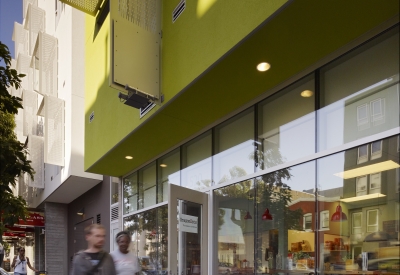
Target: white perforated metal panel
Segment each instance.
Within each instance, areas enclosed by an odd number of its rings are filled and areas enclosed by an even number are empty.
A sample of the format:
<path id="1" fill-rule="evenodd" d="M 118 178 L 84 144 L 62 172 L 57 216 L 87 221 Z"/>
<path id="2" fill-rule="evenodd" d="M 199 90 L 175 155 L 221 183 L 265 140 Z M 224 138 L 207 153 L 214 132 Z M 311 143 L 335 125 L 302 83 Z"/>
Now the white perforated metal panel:
<path id="1" fill-rule="evenodd" d="M 32 135 L 36 135 L 37 129 L 37 94 L 34 92 L 26 90 L 24 90 L 22 95 L 24 112 L 23 113 L 23 135 L 25 136 Z"/>
<path id="2" fill-rule="evenodd" d="M 32 74 L 32 69 L 30 66 L 31 58 L 29 55 L 23 54 L 19 54 L 18 56 L 16 68 L 19 74 L 25 74 L 25 75 L 21 80 L 21 88 L 25 90 L 33 90 L 33 83 L 32 78 L 33 72 Z"/>
<path id="3" fill-rule="evenodd" d="M 39 93 L 46 95 L 51 95 L 57 97 L 57 39 L 51 35 L 41 32 L 39 34 L 38 56 L 39 62 Z"/>
<path id="4" fill-rule="evenodd" d="M 100 7 L 103 0 L 62 0 L 60 1 L 75 8 L 79 10 L 89 14 L 93 16 L 95 16 Z"/>
<path id="5" fill-rule="evenodd" d="M 31 166 L 35 172 L 34 177 L 34 181 L 29 178 L 28 182 L 28 186 L 33 187 L 40 188 L 44 188 L 44 138 L 42 137 L 37 136 L 33 135 L 29 135 L 28 140 L 29 159 L 31 160 Z"/>
<path id="6" fill-rule="evenodd" d="M 24 54 L 28 54 L 29 44 L 29 35 L 27 30 L 20 24 L 16 22 L 14 22 L 14 27 L 12 39 L 15 43 L 15 55 L 13 56 L 18 56 L 20 52 L 21 53 Z"/>
<path id="7" fill-rule="evenodd" d="M 64 166 L 64 100 L 51 96 L 45 96 L 45 101 L 44 105 L 45 111 L 45 128 L 44 132 L 45 140 L 45 163 L 61 166 Z"/>
<path id="8" fill-rule="evenodd" d="M 24 28 L 25 27 L 29 32 L 29 54 L 32 55 L 33 53 L 36 42 L 36 40 L 40 31 L 44 32 L 45 30 L 45 11 L 42 9 L 38 7 L 31 4 L 29 4 L 26 19 Z"/>
<path id="9" fill-rule="evenodd" d="M 26 14 L 28 9 L 29 4 L 31 4 L 35 6 L 37 6 L 37 0 L 23 0 L 23 16 L 24 20 L 26 18 Z"/>
<path id="10" fill-rule="evenodd" d="M 135 24 L 145 29 L 154 33 L 158 32 L 157 27 L 161 18 L 158 16 L 157 9 L 157 4 L 158 0 L 119 0 L 119 8 L 118 10 L 121 17 L 126 19 Z"/>
<path id="11" fill-rule="evenodd" d="M 20 143 L 25 143 L 26 137 L 23 135 L 24 113 L 23 109 L 19 109 L 17 114 L 15 116 L 15 120 L 16 126 L 15 130 L 14 130 L 17 136 L 18 141 L 22 142 Z"/>

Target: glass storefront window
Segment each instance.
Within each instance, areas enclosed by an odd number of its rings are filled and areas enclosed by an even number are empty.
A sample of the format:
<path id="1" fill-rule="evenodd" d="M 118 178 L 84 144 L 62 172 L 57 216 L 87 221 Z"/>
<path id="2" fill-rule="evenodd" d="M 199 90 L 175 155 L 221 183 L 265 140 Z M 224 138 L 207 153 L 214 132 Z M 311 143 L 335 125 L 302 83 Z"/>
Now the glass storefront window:
<path id="1" fill-rule="evenodd" d="M 255 143 L 254 138 L 254 109 L 250 108 L 225 122 L 215 128 L 214 144 L 215 150 L 215 154 L 213 157 L 213 179 L 216 184 L 222 183 L 234 178 L 236 178 L 254 173 L 255 169 L 254 160 L 254 147 Z"/>
<path id="2" fill-rule="evenodd" d="M 123 184 L 123 214 L 126 214 L 137 211 L 138 207 L 138 190 L 137 171 L 124 179 Z"/>
<path id="3" fill-rule="evenodd" d="M 125 217 L 123 222 L 124 226 L 124 230 L 131 232 L 132 244 L 131 242 L 130 250 L 138 257 L 142 272 L 145 274 L 165 274 L 167 269 L 168 259 L 168 206 L 164 206 L 146 211 L 145 212 Z"/>
<path id="4" fill-rule="evenodd" d="M 114 204 L 118 202 L 119 200 L 119 194 L 118 189 L 119 183 L 119 179 L 117 178 L 112 177 L 111 180 L 111 204 Z"/>
<path id="5" fill-rule="evenodd" d="M 145 208 L 156 204 L 157 202 L 156 169 L 156 162 L 154 162 L 139 170 L 139 209 Z"/>
<path id="6" fill-rule="evenodd" d="M 215 190 L 214 193 L 216 201 L 216 225 L 218 233 L 218 245 L 217 249 L 218 261 L 218 271 L 214 271 L 215 274 L 230 274 L 243 273 L 241 274 L 253 273 L 254 269 L 254 218 L 256 218 L 254 214 L 254 187 L 253 180 L 249 180 Z"/>
<path id="7" fill-rule="evenodd" d="M 324 67 L 320 70 L 321 82 L 321 89 L 320 104 L 321 108 L 318 112 L 318 147 L 319 151 L 331 148 L 365 137 L 399 127 L 399 42 L 399 31 L 397 27 L 339 59 Z"/>
<path id="8" fill-rule="evenodd" d="M 191 189 L 200 190 L 211 186 L 211 180 L 212 162 L 211 158 L 212 154 L 212 135 L 210 130 L 195 139 L 187 143 L 182 146 L 182 169 L 181 173 L 182 179 L 181 185 Z"/>
<path id="9" fill-rule="evenodd" d="M 157 203 L 163 202 L 168 200 L 168 184 L 180 185 L 180 152 L 179 148 L 162 157 L 157 161 L 158 177 L 158 188 L 157 192 L 158 194 L 158 198 Z"/>
<path id="10" fill-rule="evenodd" d="M 315 153 L 315 97 L 314 76 L 309 76 L 290 86 L 282 91 L 258 104 L 258 141 L 256 155 L 256 165 L 262 170 Z"/>
<path id="11" fill-rule="evenodd" d="M 399 152 L 397 146 L 398 135 L 361 146 L 380 148 L 381 153 L 379 159 L 369 154 L 364 162 L 359 162 L 359 147 L 327 157 L 318 160 L 318 211 L 330 211 L 330 223 L 329 230 L 321 231 L 318 236 L 319 256 L 318 269 L 321 274 L 331 274 L 332 270 L 360 271 L 358 270 L 372 271 L 399 272 L 400 251 L 399 228 L 399 216 L 397 210 L 399 203 L 399 194 L 396 184 L 398 180 L 399 160 Z"/>
<path id="12" fill-rule="evenodd" d="M 258 214 L 256 218 L 258 222 L 257 231 L 257 252 L 256 259 L 258 272 L 277 272 L 281 270 L 304 269 L 313 269 L 315 258 L 315 247 L 314 242 L 316 229 L 315 224 L 316 219 L 315 214 L 315 161 L 311 161 L 306 163 L 267 174 L 256 179 L 257 185 L 257 206 Z"/>

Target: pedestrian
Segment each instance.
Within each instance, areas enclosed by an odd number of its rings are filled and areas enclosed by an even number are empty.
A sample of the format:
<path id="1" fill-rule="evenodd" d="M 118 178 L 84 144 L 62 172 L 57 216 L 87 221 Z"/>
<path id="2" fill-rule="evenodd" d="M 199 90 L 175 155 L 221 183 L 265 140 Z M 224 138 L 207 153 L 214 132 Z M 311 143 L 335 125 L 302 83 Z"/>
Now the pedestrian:
<path id="1" fill-rule="evenodd" d="M 102 225 L 98 224 L 92 224 L 85 228 L 85 237 L 88 244 L 88 248 L 86 250 L 78 252 L 75 256 L 73 260 L 72 271 L 72 275 L 116 275 L 114 263 L 112 258 L 107 252 L 103 251 L 103 247 L 105 239 L 106 230 Z"/>
<path id="2" fill-rule="evenodd" d="M 0 269 L 2 266 L 3 260 L 5 251 L 4 247 L 0 241 Z"/>
<path id="3" fill-rule="evenodd" d="M 28 257 L 25 256 L 25 248 L 21 247 L 22 248 L 17 249 L 18 253 L 19 254 L 15 256 L 12 263 L 11 267 L 14 268 L 14 275 L 26 275 L 27 273 L 27 266 L 32 270 L 36 272 L 39 272 L 35 268 L 31 266 L 30 262 Z"/>
<path id="4" fill-rule="evenodd" d="M 110 253 L 114 261 L 115 267 L 116 267 L 117 275 L 129 275 L 138 274 L 140 271 L 139 263 L 138 259 L 133 253 L 129 251 L 129 246 L 131 242 L 131 237 L 129 233 L 130 232 L 122 231 L 116 234 L 116 243 L 118 244 L 118 248 L 114 251 Z"/>

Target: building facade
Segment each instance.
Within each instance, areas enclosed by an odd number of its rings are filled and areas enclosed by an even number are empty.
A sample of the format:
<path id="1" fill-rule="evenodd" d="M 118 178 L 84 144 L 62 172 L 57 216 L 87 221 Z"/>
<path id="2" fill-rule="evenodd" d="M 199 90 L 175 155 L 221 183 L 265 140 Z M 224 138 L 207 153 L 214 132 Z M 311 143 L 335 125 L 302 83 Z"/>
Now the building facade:
<path id="1" fill-rule="evenodd" d="M 110 226 L 111 178 L 84 171 L 83 163 L 84 147 L 84 73 L 83 75 L 85 34 L 81 27 L 85 24 L 84 14 L 59 1 L 23 0 L 23 22 L 15 22 L 13 36 L 15 43 L 15 59 L 12 64 L 18 72 L 26 75 L 23 79 L 19 90 L 12 89 L 11 94 L 22 98 L 23 108 L 16 117 L 16 133 L 20 141 L 26 144 L 29 152 L 28 156 L 35 171 L 34 180 L 25 175 L 21 175 L 16 193 L 27 200 L 31 218 L 44 217 L 44 223 L 34 223 L 30 220 L 8 228 L 5 239 L 12 245 L 8 258 L 12 261 L 16 247 L 25 246 L 27 255 L 38 270 L 45 270 L 50 274 L 68 274 L 71 256 L 86 246 L 82 227 L 91 223 L 101 223 Z M 109 241 L 104 248 L 109 251 Z"/>
<path id="2" fill-rule="evenodd" d="M 399 1 L 337 1 L 333 2 L 309 1 L 141 1 L 125 0 L 93 1 L 93 5 L 82 6 L 75 0 L 64 2 L 86 13 L 85 32 L 85 171 L 120 178 L 117 226 L 131 232 L 133 252 L 138 255 L 143 271 L 148 274 L 222 274 L 303 273 L 318 272 L 322 274 L 399 273 Z"/>

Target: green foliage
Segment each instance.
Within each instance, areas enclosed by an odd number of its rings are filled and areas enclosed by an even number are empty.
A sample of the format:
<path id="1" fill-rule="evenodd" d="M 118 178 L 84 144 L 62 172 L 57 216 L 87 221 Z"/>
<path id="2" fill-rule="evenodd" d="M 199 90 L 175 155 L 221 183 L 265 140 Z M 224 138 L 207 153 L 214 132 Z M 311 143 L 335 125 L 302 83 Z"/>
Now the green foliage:
<path id="1" fill-rule="evenodd" d="M 11 57 L 7 46 L 0 42 L 0 61 L 3 60 L 7 67 L 0 66 L 0 203 L 1 207 L 0 218 L 0 241 L 6 225 L 11 225 L 18 223 L 19 219 L 26 219 L 27 215 L 27 205 L 25 200 L 21 197 L 15 197 L 11 187 L 15 187 L 17 178 L 25 172 L 33 179 L 34 172 L 27 157 L 28 152 L 24 145 L 18 141 L 14 132 L 15 126 L 14 115 L 18 113 L 18 109 L 22 109 L 21 98 L 10 95 L 8 89 L 12 87 L 18 90 L 21 86 L 21 78 L 26 75 L 20 74 L 15 70 L 11 68 Z"/>
<path id="2" fill-rule="evenodd" d="M 24 74 L 19 74 L 15 69 L 11 69 L 11 58 L 10 53 L 8 47 L 4 44 L 0 42 L 0 62 L 2 59 L 7 67 L 0 66 L 0 111 L 5 112 L 12 114 L 18 113 L 18 109 L 22 108 L 22 102 L 21 98 L 16 97 L 9 94 L 8 88 L 13 87 L 18 90 L 21 86 L 21 78 L 25 76 Z"/>

